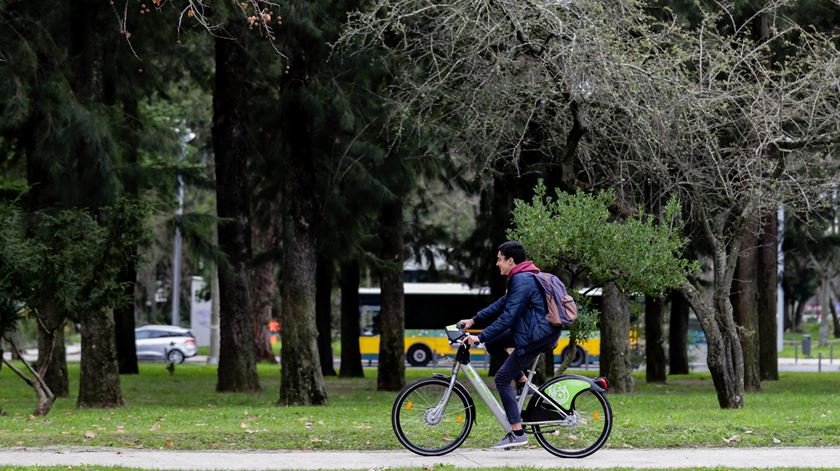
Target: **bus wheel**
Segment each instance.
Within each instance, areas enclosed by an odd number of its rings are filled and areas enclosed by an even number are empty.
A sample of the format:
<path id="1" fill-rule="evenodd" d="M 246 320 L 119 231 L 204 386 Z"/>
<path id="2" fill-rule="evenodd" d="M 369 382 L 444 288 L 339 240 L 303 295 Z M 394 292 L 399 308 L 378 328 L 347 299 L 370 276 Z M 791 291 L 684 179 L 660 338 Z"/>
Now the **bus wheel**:
<path id="1" fill-rule="evenodd" d="M 407 361 L 413 366 L 426 366 L 431 360 L 432 356 L 432 352 L 426 345 L 420 344 L 414 344 L 407 350 Z"/>
<path id="2" fill-rule="evenodd" d="M 572 367 L 578 367 L 583 365 L 585 358 L 585 353 L 582 347 L 578 346 L 574 346 L 574 357 L 571 362 L 569 366 Z M 565 360 L 566 356 L 570 354 L 570 347 L 566 347 L 562 352 L 560 361 L 562 362 Z"/>

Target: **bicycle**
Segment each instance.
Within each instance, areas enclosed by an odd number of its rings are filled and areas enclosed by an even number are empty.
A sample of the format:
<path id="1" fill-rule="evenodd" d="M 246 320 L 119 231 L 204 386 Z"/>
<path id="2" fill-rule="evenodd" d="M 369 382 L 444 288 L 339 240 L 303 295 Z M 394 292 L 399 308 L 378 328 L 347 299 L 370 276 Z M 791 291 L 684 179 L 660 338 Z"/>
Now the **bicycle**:
<path id="1" fill-rule="evenodd" d="M 512 431 L 505 412 L 470 362 L 470 346 L 462 341 L 467 334 L 459 323 L 444 329 L 452 346 L 458 345 L 458 349 L 450 376 L 438 374 L 409 383 L 397 396 L 392 409 L 392 427 L 400 443 L 409 450 L 422 456 L 440 456 L 455 450 L 466 440 L 476 419 L 475 403 L 468 390 L 457 380 L 458 372 L 463 371 L 479 396 L 486 404 L 506 433 Z M 582 458 L 590 455 L 602 447 L 608 438 L 612 427 L 612 411 L 605 394 L 608 386 L 605 378 L 592 379 L 582 376 L 568 374 L 555 377 L 536 388 L 531 382 L 542 353 L 539 354 L 528 373 L 526 382 L 518 399 L 518 407 L 522 412 L 524 433 L 534 435 L 538 443 L 550 453 L 563 458 Z M 529 390 L 534 392 L 523 411 Z"/>

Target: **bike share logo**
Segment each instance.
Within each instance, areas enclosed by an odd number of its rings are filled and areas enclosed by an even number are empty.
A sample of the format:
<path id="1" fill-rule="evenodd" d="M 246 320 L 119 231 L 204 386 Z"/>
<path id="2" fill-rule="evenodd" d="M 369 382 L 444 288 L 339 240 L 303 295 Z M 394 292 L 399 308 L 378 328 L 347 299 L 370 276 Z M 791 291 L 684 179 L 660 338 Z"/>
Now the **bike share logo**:
<path id="1" fill-rule="evenodd" d="M 554 385 L 549 388 L 548 392 L 551 397 L 561 404 L 565 404 L 568 402 L 570 394 L 565 384 L 560 383 Z"/>

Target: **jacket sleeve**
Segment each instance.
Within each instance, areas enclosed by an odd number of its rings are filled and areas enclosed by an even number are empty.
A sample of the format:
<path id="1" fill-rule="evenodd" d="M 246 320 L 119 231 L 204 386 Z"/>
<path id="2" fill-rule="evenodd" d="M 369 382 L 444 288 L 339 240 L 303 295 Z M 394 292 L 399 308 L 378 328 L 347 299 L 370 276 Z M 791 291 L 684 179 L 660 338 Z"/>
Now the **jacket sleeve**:
<path id="1" fill-rule="evenodd" d="M 479 324 L 486 325 L 491 323 L 496 320 L 503 311 L 507 300 L 507 294 L 505 294 L 489 306 L 478 312 L 473 318 L 474 321 Z"/>
<path id="2" fill-rule="evenodd" d="M 513 278 L 511 281 L 509 290 L 506 296 L 506 301 L 504 305 L 504 310 L 494 322 L 480 333 L 478 337 L 483 343 L 501 334 L 511 327 L 514 323 L 526 310 L 529 302 L 529 293 L 527 277 L 521 275 Z"/>

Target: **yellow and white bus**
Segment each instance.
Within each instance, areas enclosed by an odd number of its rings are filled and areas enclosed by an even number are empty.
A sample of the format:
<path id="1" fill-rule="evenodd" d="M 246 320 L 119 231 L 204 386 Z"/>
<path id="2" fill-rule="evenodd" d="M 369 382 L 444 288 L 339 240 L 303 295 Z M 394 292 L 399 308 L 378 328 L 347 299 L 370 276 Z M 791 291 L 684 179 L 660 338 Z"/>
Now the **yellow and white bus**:
<path id="1" fill-rule="evenodd" d="M 407 361 L 414 366 L 427 366 L 434 358 L 455 354 L 456 350 L 451 348 L 443 330 L 444 326 L 453 324 L 462 319 L 471 317 L 495 300 L 491 297 L 489 288 L 471 288 L 467 285 L 454 283 L 404 283 L 405 325 L 405 347 Z M 360 320 L 361 325 L 360 350 L 363 359 L 374 360 L 378 358 L 379 348 L 379 300 L 380 288 L 359 288 Z M 594 338 L 572 349 L 568 349 L 568 331 L 564 331 L 554 352 L 555 362 L 561 362 L 570 351 L 575 353 L 571 366 L 581 366 L 585 359 L 596 360 L 600 353 L 600 338 Z M 482 348 L 475 348 L 471 352 L 480 355 L 485 353 Z"/>

